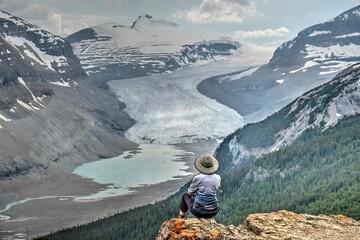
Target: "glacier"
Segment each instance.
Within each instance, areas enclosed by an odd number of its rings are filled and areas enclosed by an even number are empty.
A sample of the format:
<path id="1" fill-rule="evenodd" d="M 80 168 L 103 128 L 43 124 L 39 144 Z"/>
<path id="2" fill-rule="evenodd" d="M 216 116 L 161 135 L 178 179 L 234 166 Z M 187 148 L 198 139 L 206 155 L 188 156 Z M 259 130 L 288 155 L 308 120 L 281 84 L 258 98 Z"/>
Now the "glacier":
<path id="1" fill-rule="evenodd" d="M 230 59 L 193 67 L 187 67 L 173 73 L 149 76 L 129 79 L 115 80 L 108 82 L 110 88 L 118 97 L 120 101 L 124 102 L 127 106 L 125 110 L 129 115 L 137 121 L 135 125 L 128 130 L 125 134 L 127 138 L 133 141 L 143 143 L 172 144 L 179 143 L 190 143 L 203 140 L 220 139 L 228 135 L 244 125 L 244 121 L 242 116 L 234 110 L 207 97 L 198 92 L 197 85 L 203 80 L 210 77 L 218 75 L 231 73 L 242 69 L 238 64 Z"/>

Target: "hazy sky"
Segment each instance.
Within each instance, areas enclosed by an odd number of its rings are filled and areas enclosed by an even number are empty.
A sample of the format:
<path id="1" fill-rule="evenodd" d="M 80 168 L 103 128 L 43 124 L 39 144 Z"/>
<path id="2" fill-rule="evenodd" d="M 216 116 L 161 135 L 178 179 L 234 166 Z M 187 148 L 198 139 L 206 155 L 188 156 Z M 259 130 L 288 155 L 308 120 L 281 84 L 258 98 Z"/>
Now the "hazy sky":
<path id="1" fill-rule="evenodd" d="M 156 18 L 161 18 L 171 21 L 188 28 L 200 28 L 222 33 L 238 40 L 268 46 L 276 46 L 283 42 L 292 38 L 301 30 L 315 24 L 326 21 L 359 4 L 359 0 L 0 0 L 0 9 L 25 19 L 51 32 L 62 36 L 66 36 L 83 28 L 107 22 L 113 22 L 125 25 L 131 25 L 139 15 L 149 14 Z"/>

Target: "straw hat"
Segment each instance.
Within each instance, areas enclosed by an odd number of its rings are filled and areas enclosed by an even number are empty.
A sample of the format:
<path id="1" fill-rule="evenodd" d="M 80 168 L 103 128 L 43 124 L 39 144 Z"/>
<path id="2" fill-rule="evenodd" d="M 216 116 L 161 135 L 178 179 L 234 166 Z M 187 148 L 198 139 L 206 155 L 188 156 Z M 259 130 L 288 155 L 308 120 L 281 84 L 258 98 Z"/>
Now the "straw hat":
<path id="1" fill-rule="evenodd" d="M 219 163 L 214 157 L 209 154 L 205 154 L 199 156 L 195 159 L 194 164 L 197 170 L 202 173 L 207 174 L 211 174 L 215 173 L 218 169 L 219 167 Z"/>

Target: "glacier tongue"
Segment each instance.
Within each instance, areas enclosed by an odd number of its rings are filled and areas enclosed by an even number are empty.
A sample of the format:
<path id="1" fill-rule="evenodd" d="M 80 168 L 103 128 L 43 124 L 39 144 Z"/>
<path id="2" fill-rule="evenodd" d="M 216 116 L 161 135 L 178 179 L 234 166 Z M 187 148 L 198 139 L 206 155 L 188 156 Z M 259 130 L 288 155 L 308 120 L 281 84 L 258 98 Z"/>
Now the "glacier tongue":
<path id="1" fill-rule="evenodd" d="M 213 76 L 238 71 L 239 69 L 238 65 L 233 65 L 228 61 L 216 62 L 201 66 L 185 68 L 179 71 L 168 74 L 156 75 L 132 79 L 116 80 L 108 82 L 110 89 L 116 93 L 120 101 L 124 102 L 127 106 L 125 110 L 128 114 L 138 122 L 126 132 L 126 137 L 137 142 L 145 142 L 165 144 L 178 143 L 188 143 L 206 139 L 215 139 L 224 137 L 236 130 L 244 124 L 243 118 L 235 111 L 199 93 L 196 87 L 203 79 Z"/>

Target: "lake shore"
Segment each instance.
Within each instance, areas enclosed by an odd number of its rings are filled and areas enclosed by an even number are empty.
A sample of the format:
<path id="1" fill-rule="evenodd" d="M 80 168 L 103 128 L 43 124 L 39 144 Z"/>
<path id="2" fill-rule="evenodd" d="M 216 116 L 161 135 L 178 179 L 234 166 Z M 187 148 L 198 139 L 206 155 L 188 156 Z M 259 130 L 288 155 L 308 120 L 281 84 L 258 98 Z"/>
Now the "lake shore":
<path id="1" fill-rule="evenodd" d="M 85 178 L 69 173 L 64 172 L 62 173 L 50 173 L 44 178 L 35 179 L 37 178 L 21 177 L 1 184 L 0 203 L 1 209 L 5 208 L 6 204 L 13 201 L 22 200 L 27 197 L 33 198 L 43 196 L 59 196 L 52 198 L 29 201 L 19 205 L 14 206 L 6 212 L 0 214 L 12 216 L 9 221 L 0 221 L 0 239 L 25 239 L 36 236 L 42 235 L 65 228 L 86 223 L 137 207 L 163 200 L 167 198 L 178 191 L 180 187 L 190 180 L 192 175 L 185 176 L 157 184 L 134 188 L 135 192 L 129 194 L 92 201 L 74 201 L 66 196 L 79 196 L 97 192 L 106 188 L 106 185 L 102 185 Z M 192 155 L 187 154 L 180 157 L 179 161 L 185 162 L 188 167 L 187 171 L 192 173 L 196 171 L 193 165 L 194 156 L 205 153 L 213 153 L 217 145 L 215 141 L 189 144 L 178 144 L 173 146 L 186 151 L 195 153 Z"/>

